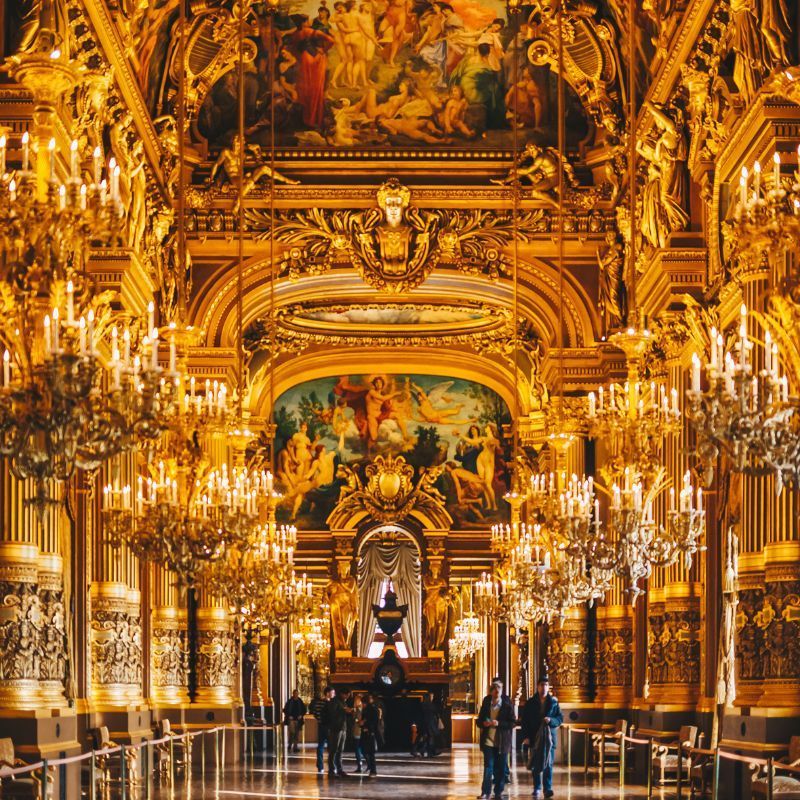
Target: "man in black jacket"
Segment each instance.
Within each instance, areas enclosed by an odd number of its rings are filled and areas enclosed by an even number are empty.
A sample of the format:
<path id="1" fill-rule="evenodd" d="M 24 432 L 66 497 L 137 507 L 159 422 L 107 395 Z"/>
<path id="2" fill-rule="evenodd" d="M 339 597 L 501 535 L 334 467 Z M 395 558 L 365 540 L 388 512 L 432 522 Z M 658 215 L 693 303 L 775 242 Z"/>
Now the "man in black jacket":
<path id="1" fill-rule="evenodd" d="M 563 721 L 563 717 L 557 698 L 549 693 L 549 682 L 547 676 L 542 676 L 538 682 L 536 694 L 525 703 L 521 719 L 521 731 L 524 743 L 530 747 L 530 765 L 533 775 L 533 798 L 539 798 L 543 783 L 544 798 L 553 798 L 552 781 L 552 772 L 556 746 L 556 731 Z"/>
<path id="2" fill-rule="evenodd" d="M 376 748 L 378 732 L 380 721 L 379 710 L 375 703 L 375 699 L 373 695 L 368 695 L 366 705 L 364 706 L 363 713 L 361 731 L 361 749 L 364 754 L 367 766 L 369 778 L 377 776 L 376 761 Z"/>
<path id="3" fill-rule="evenodd" d="M 329 686 L 324 688 L 322 696 L 315 697 L 311 704 L 311 710 L 318 723 L 318 739 L 316 753 L 316 761 L 318 773 L 322 773 L 324 769 L 324 764 L 323 757 L 326 744 L 330 747 L 328 740 L 327 730 L 323 724 L 323 715 L 332 690 Z"/>
<path id="4" fill-rule="evenodd" d="M 346 723 L 347 715 L 345 706 L 341 699 L 337 697 L 335 689 L 330 688 L 328 700 L 323 708 L 321 715 L 321 725 L 327 733 L 329 751 L 328 758 L 328 777 L 346 777 L 342 764 L 342 754 L 345 746 L 346 734 Z"/>
<path id="5" fill-rule="evenodd" d="M 288 749 L 295 753 L 299 751 L 298 742 L 304 723 L 304 718 L 307 711 L 306 705 L 300 697 L 297 688 L 292 693 L 291 697 L 286 703 L 283 709 L 285 725 L 287 725 L 288 741 Z"/>
<path id="6" fill-rule="evenodd" d="M 505 771 L 507 755 L 511 750 L 515 717 L 513 707 L 508 697 L 502 693 L 502 686 L 498 683 L 492 683 L 490 694 L 484 698 L 476 723 L 480 731 L 480 744 L 484 757 L 484 771 L 480 799 L 487 800 L 492 796 L 492 787 L 494 787 L 494 799 L 500 800 L 505 786 Z"/>

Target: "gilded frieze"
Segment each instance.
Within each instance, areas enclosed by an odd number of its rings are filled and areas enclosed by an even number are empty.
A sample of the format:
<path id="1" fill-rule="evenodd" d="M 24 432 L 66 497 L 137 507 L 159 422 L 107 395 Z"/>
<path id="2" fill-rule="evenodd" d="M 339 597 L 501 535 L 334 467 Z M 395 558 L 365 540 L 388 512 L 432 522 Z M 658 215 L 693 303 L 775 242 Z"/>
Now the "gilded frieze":
<path id="1" fill-rule="evenodd" d="M 548 652 L 547 661 L 549 668 L 549 676 L 555 692 L 562 702 L 581 702 L 590 700 L 590 665 L 587 626 L 587 615 L 585 607 L 570 610 L 567 617 L 561 625 L 552 625 L 548 633 Z"/>

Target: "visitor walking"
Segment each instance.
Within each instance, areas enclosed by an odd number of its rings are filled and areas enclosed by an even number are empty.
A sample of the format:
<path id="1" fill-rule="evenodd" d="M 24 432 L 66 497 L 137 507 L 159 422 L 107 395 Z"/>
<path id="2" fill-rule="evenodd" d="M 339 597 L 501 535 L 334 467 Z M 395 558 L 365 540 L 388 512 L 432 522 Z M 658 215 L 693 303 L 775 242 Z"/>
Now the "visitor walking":
<path id="1" fill-rule="evenodd" d="M 287 726 L 288 742 L 288 750 L 297 753 L 299 750 L 298 742 L 304 725 L 304 719 L 307 709 L 305 702 L 300 698 L 298 690 L 296 688 L 283 708 L 284 722 Z"/>
<path id="2" fill-rule="evenodd" d="M 506 758 L 511 749 L 515 720 L 513 707 L 508 697 L 502 694 L 502 686 L 498 683 L 493 683 L 489 694 L 483 700 L 476 723 L 480 731 L 480 745 L 484 758 L 483 778 L 480 799 L 487 800 L 493 796 L 497 800 L 501 800 L 505 783 Z"/>
<path id="3" fill-rule="evenodd" d="M 356 761 L 356 766 L 355 773 L 362 773 L 362 760 L 365 760 L 362 747 L 361 739 L 363 727 L 363 718 L 364 702 L 361 696 L 356 695 L 354 700 L 352 733 L 354 742 L 354 753 Z"/>
<path id="4" fill-rule="evenodd" d="M 373 695 L 367 695 L 363 713 L 361 731 L 361 748 L 364 754 L 369 777 L 377 777 L 376 758 L 376 750 L 381 718 L 379 709 L 375 702 Z"/>
<path id="5" fill-rule="evenodd" d="M 439 713 L 434 700 L 434 696 L 433 692 L 428 692 L 425 697 L 421 705 L 421 726 L 419 734 L 424 741 L 417 743 L 417 749 L 429 757 L 433 757 L 437 755 L 436 746 L 436 739 L 439 729 Z"/>
<path id="6" fill-rule="evenodd" d="M 322 711 L 321 723 L 327 731 L 328 747 L 328 777 L 346 777 L 342 764 L 342 756 L 346 739 L 346 729 L 347 715 L 345 706 L 341 699 L 337 697 L 335 689 L 328 688 L 328 699 Z"/>
<path id="7" fill-rule="evenodd" d="M 330 748 L 327 729 L 323 722 L 323 717 L 327 703 L 330 698 L 330 694 L 333 690 L 327 686 L 323 691 L 322 695 L 317 694 L 311 705 L 311 711 L 317 721 L 318 727 L 318 738 L 316 752 L 316 761 L 318 773 L 322 773 L 324 769 L 324 763 L 323 758 L 326 745 Z"/>
<path id="8" fill-rule="evenodd" d="M 545 799 L 553 797 L 552 776 L 557 737 L 556 731 L 563 721 L 563 717 L 557 698 L 549 693 L 549 682 L 547 676 L 542 676 L 539 680 L 536 694 L 525 703 L 521 718 L 521 731 L 523 738 L 523 743 L 529 745 L 529 766 L 533 775 L 533 798 L 541 797 L 540 791 L 543 787 Z"/>

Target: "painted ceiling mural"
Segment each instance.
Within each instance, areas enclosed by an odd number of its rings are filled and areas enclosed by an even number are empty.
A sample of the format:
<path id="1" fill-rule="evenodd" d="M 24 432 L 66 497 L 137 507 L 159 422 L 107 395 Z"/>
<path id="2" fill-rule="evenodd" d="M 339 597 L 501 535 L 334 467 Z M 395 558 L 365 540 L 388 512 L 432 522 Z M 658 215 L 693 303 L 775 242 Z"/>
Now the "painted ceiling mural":
<path id="1" fill-rule="evenodd" d="M 444 3 L 421 0 L 284 0 L 272 28 L 278 54 L 273 81 L 269 81 L 267 49 L 269 26 L 264 22 L 255 43 L 255 55 L 245 77 L 247 139 L 255 145 L 270 145 L 270 90 L 274 91 L 278 146 L 325 147 L 436 145 L 509 148 L 514 142 L 510 106 L 517 95 L 520 141 L 532 138 L 550 142 L 555 125 L 554 79 L 547 67 L 528 65 L 514 77 L 513 60 L 517 48 L 525 45 L 524 33 L 515 41 L 506 19 L 504 0 L 453 0 Z M 235 131 L 239 88 L 235 69 L 216 81 L 200 110 L 197 129 L 212 147 L 228 145 Z M 568 126 L 574 144 L 589 132 L 578 97 L 569 95 Z"/>
<path id="2" fill-rule="evenodd" d="M 499 395 L 480 383 L 444 376 L 396 374 L 371 374 L 321 378 L 300 384 L 284 392 L 275 402 L 276 443 L 275 474 L 284 497 L 279 512 L 279 521 L 294 521 L 308 529 L 322 529 L 339 496 L 344 480 L 338 465 L 358 466 L 379 454 L 402 454 L 414 468 L 441 466 L 443 471 L 437 483 L 456 528 L 485 527 L 508 517 L 508 506 L 502 498 L 509 486 L 509 444 L 503 436 L 503 428 L 511 421 L 508 407 Z"/>

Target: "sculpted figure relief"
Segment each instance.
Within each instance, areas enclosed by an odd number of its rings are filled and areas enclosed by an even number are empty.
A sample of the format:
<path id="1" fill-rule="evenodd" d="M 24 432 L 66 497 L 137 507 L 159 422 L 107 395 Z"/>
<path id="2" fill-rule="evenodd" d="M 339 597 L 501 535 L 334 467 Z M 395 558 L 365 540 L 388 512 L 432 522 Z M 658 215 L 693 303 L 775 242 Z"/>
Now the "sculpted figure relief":
<path id="1" fill-rule="evenodd" d="M 341 561 L 337 563 L 338 571 L 338 577 L 329 583 L 326 592 L 330 609 L 331 622 L 334 650 L 348 650 L 351 646 L 352 637 L 358 617 L 358 600 L 357 581 L 350 573 L 350 566 L 348 562 Z"/>
<path id="2" fill-rule="evenodd" d="M 647 163 L 647 177 L 642 198 L 641 229 L 645 238 L 653 247 L 664 248 L 670 233 L 684 229 L 690 219 L 686 211 L 685 164 L 688 153 L 684 132 L 683 112 L 675 106 L 666 107 L 646 100 L 645 106 L 652 115 L 657 127 L 656 138 L 637 143 L 637 150 Z"/>
<path id="3" fill-rule="evenodd" d="M 565 157 L 561 157 L 556 149 L 551 147 L 542 147 L 534 143 L 529 143 L 518 159 L 516 169 L 512 168 L 504 179 L 492 179 L 493 183 L 500 185 L 510 185 L 517 182 L 521 185 L 529 184 L 527 192 L 531 198 L 545 202 L 556 207 L 558 206 L 559 169 L 563 170 L 565 193 L 578 186 L 572 166 Z"/>
<path id="4" fill-rule="evenodd" d="M 263 178 L 276 182 L 295 185 L 300 182 L 284 176 L 263 160 L 264 156 L 260 146 L 247 144 L 245 148 L 245 162 L 248 155 L 252 155 L 256 160 L 262 162 L 252 170 L 245 173 L 241 196 L 237 196 L 233 209 L 235 214 L 238 210 L 241 202 Z M 222 148 L 217 159 L 212 168 L 209 181 L 212 185 L 220 173 L 223 173 L 232 184 L 236 184 L 239 178 L 241 167 L 240 160 L 241 138 L 237 133 L 233 138 L 231 146 Z"/>
<path id="5" fill-rule="evenodd" d="M 598 304 L 603 322 L 603 328 L 605 332 L 625 324 L 627 317 L 627 295 L 624 280 L 624 252 L 615 231 L 606 231 L 606 240 L 607 248 L 602 254 L 598 248 L 597 255 L 600 278 Z"/>

